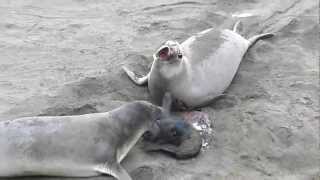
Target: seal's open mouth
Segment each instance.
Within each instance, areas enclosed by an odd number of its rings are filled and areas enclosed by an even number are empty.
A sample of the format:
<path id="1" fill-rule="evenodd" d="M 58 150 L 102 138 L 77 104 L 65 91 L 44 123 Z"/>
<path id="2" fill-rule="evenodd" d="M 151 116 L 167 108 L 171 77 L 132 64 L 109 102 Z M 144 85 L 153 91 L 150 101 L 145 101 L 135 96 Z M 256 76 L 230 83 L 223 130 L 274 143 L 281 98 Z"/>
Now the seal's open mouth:
<path id="1" fill-rule="evenodd" d="M 160 59 L 161 60 L 165 60 L 163 61 L 169 60 L 170 56 L 170 48 L 166 46 L 164 47 L 160 50 L 159 51 L 157 54 L 157 55 Z"/>
<path id="2" fill-rule="evenodd" d="M 171 41 L 167 41 L 164 45 L 161 46 L 155 54 L 156 58 L 161 59 L 159 60 L 164 61 L 181 60 L 182 59 L 182 55 L 180 46 L 178 42 Z"/>

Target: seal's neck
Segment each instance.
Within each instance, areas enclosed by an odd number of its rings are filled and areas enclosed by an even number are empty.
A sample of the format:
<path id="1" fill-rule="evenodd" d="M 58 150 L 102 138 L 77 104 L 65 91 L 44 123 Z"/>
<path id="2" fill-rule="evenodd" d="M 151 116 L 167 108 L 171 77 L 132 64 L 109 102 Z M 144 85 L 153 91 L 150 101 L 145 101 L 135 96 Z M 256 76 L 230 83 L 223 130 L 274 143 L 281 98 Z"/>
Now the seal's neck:
<path id="1" fill-rule="evenodd" d="M 187 64 L 185 60 L 183 59 L 178 62 L 172 62 L 174 63 L 166 62 L 160 62 L 160 60 L 156 59 L 152 67 L 152 73 L 156 73 L 162 78 L 160 79 L 165 79 L 170 81 L 174 81 L 175 79 L 179 79 L 179 80 L 187 74 L 189 69 Z"/>
<path id="2" fill-rule="evenodd" d="M 152 104 L 146 101 L 135 101 L 122 106 L 115 110 L 111 111 L 112 115 L 120 122 L 120 121 L 125 124 L 129 127 L 144 128 L 149 128 L 156 119 L 161 115 L 162 111 L 161 107 Z"/>

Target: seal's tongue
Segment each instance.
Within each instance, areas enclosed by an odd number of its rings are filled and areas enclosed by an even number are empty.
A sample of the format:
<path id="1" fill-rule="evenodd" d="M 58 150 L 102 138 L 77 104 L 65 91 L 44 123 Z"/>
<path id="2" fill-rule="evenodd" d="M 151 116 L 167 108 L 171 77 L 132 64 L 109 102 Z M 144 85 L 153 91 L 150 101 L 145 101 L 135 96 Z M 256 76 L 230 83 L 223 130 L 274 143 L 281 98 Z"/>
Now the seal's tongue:
<path id="1" fill-rule="evenodd" d="M 158 53 L 158 57 L 162 60 L 168 60 L 169 58 L 169 48 L 167 47 L 165 47 L 161 49 Z"/>

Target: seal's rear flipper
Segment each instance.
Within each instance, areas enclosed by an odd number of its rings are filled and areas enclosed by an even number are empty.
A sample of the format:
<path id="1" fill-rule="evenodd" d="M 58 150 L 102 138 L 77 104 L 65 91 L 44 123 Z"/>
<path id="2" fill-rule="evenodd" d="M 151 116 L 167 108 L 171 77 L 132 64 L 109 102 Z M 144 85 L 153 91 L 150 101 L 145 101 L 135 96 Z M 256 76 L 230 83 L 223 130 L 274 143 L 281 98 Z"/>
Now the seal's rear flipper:
<path id="1" fill-rule="evenodd" d="M 138 85 L 143 85 L 147 84 L 148 80 L 148 78 L 149 74 L 145 76 L 141 77 L 139 77 L 133 72 L 126 67 L 124 66 L 122 66 L 122 68 L 133 82 Z"/>
<path id="2" fill-rule="evenodd" d="M 132 179 L 125 169 L 119 164 L 109 165 L 108 163 L 101 165 L 100 165 L 94 169 L 101 174 L 110 175 L 114 177 L 118 180 L 132 180 Z"/>
<path id="3" fill-rule="evenodd" d="M 266 34 L 262 34 L 256 35 L 250 38 L 249 38 L 248 42 L 249 40 L 249 47 L 256 43 L 258 40 L 263 39 L 270 38 L 274 36 L 274 34 L 270 33 L 264 33 Z"/>
<path id="4" fill-rule="evenodd" d="M 240 20 L 238 21 L 234 24 L 233 29 L 234 32 L 238 33 L 239 29 L 240 28 L 238 27 L 242 25 Z"/>

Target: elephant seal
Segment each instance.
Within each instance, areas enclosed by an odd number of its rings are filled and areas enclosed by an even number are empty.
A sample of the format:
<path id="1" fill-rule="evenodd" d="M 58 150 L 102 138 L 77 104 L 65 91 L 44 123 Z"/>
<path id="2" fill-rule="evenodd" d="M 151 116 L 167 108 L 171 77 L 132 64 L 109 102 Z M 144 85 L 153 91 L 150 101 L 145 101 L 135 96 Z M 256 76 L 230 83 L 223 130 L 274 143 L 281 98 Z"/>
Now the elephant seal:
<path id="1" fill-rule="evenodd" d="M 177 105 L 185 109 L 190 109 L 203 106 L 209 103 L 218 96 L 222 95 L 231 82 L 236 73 L 240 63 L 244 55 L 250 47 L 257 41 L 261 39 L 272 37 L 274 35 L 269 33 L 257 35 L 247 39 L 237 33 L 237 28 L 240 22 L 237 22 L 234 26 L 233 30 L 225 29 L 224 30 L 209 28 L 190 37 L 181 44 L 175 41 L 168 41 L 159 48 L 153 56 L 154 60 L 150 72 L 145 76 L 139 77 L 124 65 L 123 69 L 133 82 L 139 85 L 143 85 L 148 83 L 148 87 L 151 97 L 155 104 L 159 104 L 165 92 L 170 92 L 175 99 Z"/>
<path id="2" fill-rule="evenodd" d="M 25 176 L 53 176 L 76 177 L 83 177 L 96 176 L 102 174 L 107 174 L 121 180 L 132 180 L 120 163 L 142 135 L 162 116 L 163 108 L 144 101 L 137 101 L 122 106 L 114 110 L 108 112 L 71 116 L 49 116 L 29 117 L 0 122 L 0 177 Z"/>

